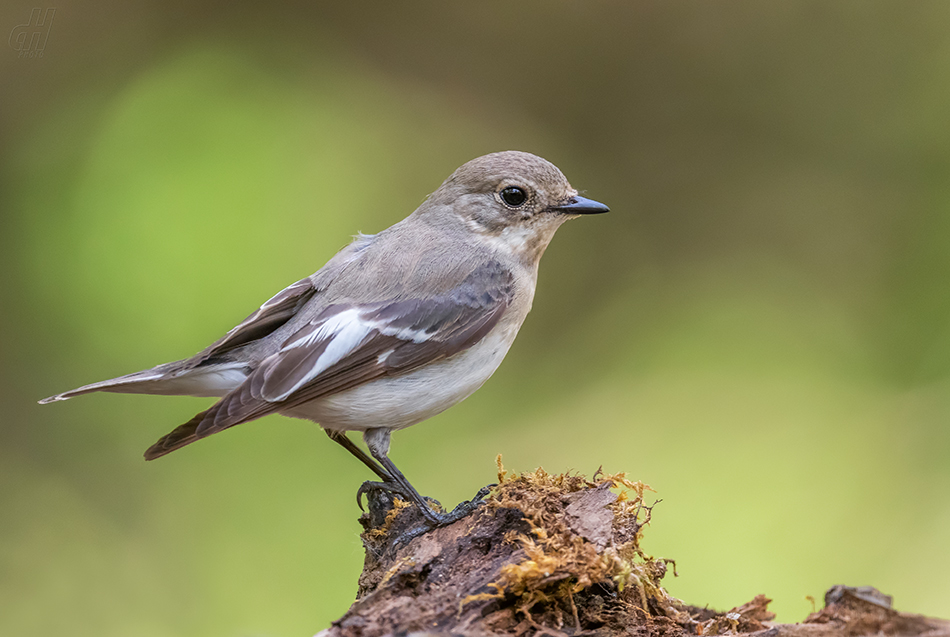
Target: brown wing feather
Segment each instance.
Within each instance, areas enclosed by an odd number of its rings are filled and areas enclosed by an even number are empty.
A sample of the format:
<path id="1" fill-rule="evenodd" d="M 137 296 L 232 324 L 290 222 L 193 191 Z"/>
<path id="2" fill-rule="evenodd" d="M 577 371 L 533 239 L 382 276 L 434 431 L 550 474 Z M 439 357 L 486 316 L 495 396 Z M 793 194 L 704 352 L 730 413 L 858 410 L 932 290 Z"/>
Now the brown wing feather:
<path id="1" fill-rule="evenodd" d="M 145 451 L 144 458 L 147 460 L 152 460 L 165 455 L 198 440 L 199 436 L 195 433 L 199 425 L 211 409 L 196 414 L 190 421 L 177 427 L 171 432 L 162 437 L 154 444 Z"/>
<path id="2" fill-rule="evenodd" d="M 319 317 L 287 339 L 282 350 L 264 361 L 252 372 L 244 383 L 207 410 L 202 412 L 161 439 L 146 452 L 145 459 L 154 459 L 221 430 L 361 385 L 384 376 L 403 374 L 471 347 L 495 327 L 509 305 L 513 294 L 512 274 L 493 262 L 475 272 L 455 290 L 436 298 L 422 299 L 403 299 L 356 307 L 344 305 L 327 308 Z M 359 309 L 359 319 L 376 326 L 351 352 L 280 401 L 268 400 L 263 395 L 279 395 L 282 389 L 295 387 L 302 377 L 300 371 L 315 363 L 336 334 L 320 339 L 319 329 L 328 319 L 353 309 Z M 425 334 L 426 338 L 420 341 L 399 337 L 407 331 L 413 334 Z M 271 385 L 265 393 L 265 383 Z"/>
<path id="3" fill-rule="evenodd" d="M 303 305 L 311 299 L 316 291 L 311 279 L 307 277 L 296 282 L 275 295 L 239 324 L 230 330 L 226 335 L 197 355 L 191 361 L 192 366 L 198 366 L 212 358 L 223 354 L 236 348 L 262 338 L 275 331 L 293 317 Z"/>

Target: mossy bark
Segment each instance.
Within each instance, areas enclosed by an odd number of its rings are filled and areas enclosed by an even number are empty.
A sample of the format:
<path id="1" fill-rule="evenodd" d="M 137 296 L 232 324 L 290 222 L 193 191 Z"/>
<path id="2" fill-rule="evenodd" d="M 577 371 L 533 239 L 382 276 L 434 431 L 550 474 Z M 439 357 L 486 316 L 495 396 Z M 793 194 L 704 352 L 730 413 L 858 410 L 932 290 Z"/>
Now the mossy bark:
<path id="1" fill-rule="evenodd" d="M 723 613 L 689 606 L 669 596 L 660 584 L 672 562 L 647 555 L 639 546 L 644 525 L 649 521 L 650 510 L 643 502 L 645 487 L 622 476 L 596 475 L 591 481 L 576 475 L 551 476 L 541 470 L 509 478 L 499 469 L 500 484 L 478 511 L 452 524 L 419 534 L 425 525 L 417 510 L 378 492 L 369 498 L 369 511 L 361 518 L 366 555 L 356 600 L 347 613 L 317 637 L 371 637 L 417 633 L 465 635 L 597 635 L 601 636 L 726 634 L 749 633 L 772 636 L 879 635 L 950 637 L 950 622 L 899 613 L 889 607 L 889 600 L 861 589 L 836 587 L 829 592 L 825 608 L 799 624 L 773 624 L 765 595 Z"/>

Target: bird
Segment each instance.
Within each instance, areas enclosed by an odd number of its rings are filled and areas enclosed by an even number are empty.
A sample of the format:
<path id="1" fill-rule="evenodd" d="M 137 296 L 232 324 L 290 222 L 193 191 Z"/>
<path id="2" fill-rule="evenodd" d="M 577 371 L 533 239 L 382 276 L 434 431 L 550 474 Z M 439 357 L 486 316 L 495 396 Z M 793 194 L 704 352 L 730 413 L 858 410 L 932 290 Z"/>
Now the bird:
<path id="1" fill-rule="evenodd" d="M 411 215 L 374 235 L 359 234 L 319 270 L 280 291 L 214 343 L 192 357 L 81 387 L 40 400 L 41 405 L 95 392 L 215 397 L 220 400 L 161 438 L 144 453 L 145 460 L 153 460 L 220 431 L 275 413 L 313 421 L 372 471 L 380 480 L 363 483 L 356 497 L 376 488 L 399 496 L 417 506 L 427 524 L 435 528 L 465 516 L 483 494 L 447 513 L 433 509 L 389 458 L 391 433 L 432 417 L 468 397 L 486 382 L 503 360 L 531 308 L 537 283 L 539 261 L 560 225 L 571 218 L 610 211 L 606 205 L 579 195 L 556 165 L 530 153 L 506 150 L 475 158 L 459 167 Z M 369 456 L 346 434 L 350 431 L 361 432 Z"/>

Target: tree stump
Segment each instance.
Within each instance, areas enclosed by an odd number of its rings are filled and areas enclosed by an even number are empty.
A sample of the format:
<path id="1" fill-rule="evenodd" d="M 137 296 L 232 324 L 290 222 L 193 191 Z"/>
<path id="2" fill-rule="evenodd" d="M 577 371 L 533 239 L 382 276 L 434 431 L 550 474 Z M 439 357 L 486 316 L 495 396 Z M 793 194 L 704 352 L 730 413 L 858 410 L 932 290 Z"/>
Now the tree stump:
<path id="1" fill-rule="evenodd" d="M 450 525 L 425 532 L 424 520 L 414 507 L 379 492 L 371 493 L 368 512 L 361 517 L 366 555 L 355 604 L 318 637 L 372 637 L 414 634 L 568 636 L 666 636 L 750 633 L 772 636 L 876 635 L 950 637 L 950 622 L 900 613 L 890 608 L 890 599 L 871 588 L 833 587 L 826 596 L 826 606 L 800 624 L 774 624 L 764 595 L 724 613 L 691 606 L 669 596 L 660 583 L 674 565 L 672 561 L 647 555 L 639 545 L 653 508 L 643 501 L 649 487 L 620 475 L 596 474 L 590 479 L 571 474 L 551 475 L 541 470 L 510 477 L 499 461 L 499 484 L 476 512 Z"/>

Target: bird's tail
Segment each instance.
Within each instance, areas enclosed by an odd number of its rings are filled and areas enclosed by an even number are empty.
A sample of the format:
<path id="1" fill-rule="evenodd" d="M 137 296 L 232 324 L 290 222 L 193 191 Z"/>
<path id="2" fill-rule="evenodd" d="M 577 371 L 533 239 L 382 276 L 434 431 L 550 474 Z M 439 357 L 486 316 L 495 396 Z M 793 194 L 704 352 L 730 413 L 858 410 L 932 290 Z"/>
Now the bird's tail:
<path id="1" fill-rule="evenodd" d="M 40 405 L 64 400 L 87 393 L 102 392 L 167 395 L 184 395 L 204 397 L 221 397 L 242 383 L 249 372 L 243 363 L 223 363 L 194 367 L 189 367 L 186 361 L 170 362 L 150 369 L 87 385 L 40 400 Z"/>
<path id="2" fill-rule="evenodd" d="M 124 376 L 88 385 L 38 401 L 43 404 L 64 400 L 80 395 L 99 391 L 126 393 L 199 396 L 204 397 L 225 397 L 210 408 L 197 414 L 191 419 L 160 439 L 145 452 L 145 460 L 153 460 L 207 436 L 240 423 L 257 418 L 270 412 L 252 408 L 241 410 L 243 393 L 231 391 L 242 386 L 251 370 L 245 363 L 221 362 L 190 367 L 188 361 L 178 361 Z M 251 401 L 252 407 L 259 403 Z"/>

